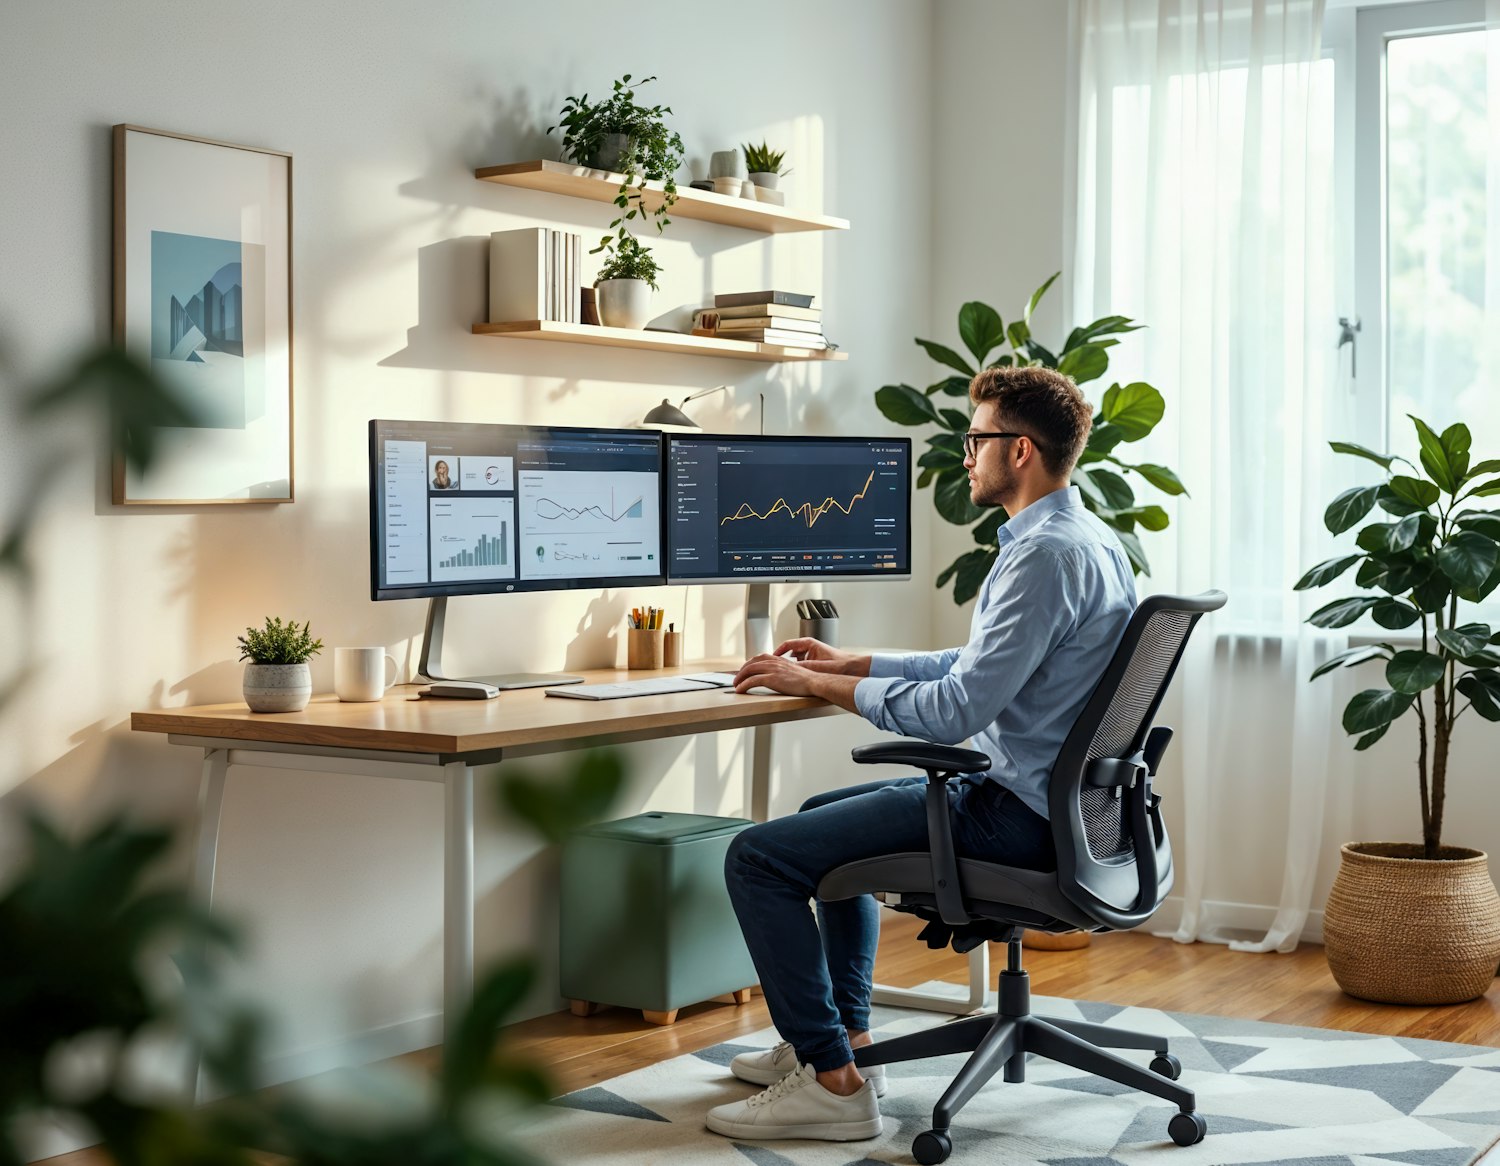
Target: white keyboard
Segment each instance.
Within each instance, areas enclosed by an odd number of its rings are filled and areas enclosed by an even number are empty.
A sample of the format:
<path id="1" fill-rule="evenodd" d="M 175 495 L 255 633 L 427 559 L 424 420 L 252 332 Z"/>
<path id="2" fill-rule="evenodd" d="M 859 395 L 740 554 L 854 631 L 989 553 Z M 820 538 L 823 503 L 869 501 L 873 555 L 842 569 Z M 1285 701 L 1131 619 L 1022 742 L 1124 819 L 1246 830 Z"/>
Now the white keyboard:
<path id="1" fill-rule="evenodd" d="M 546 696 L 590 700 L 605 700 L 639 696 L 651 696 L 683 692 L 702 691 L 725 687 L 732 684 L 734 673 L 703 673 L 684 676 L 663 677 L 617 682 L 553 687 L 546 689 Z"/>

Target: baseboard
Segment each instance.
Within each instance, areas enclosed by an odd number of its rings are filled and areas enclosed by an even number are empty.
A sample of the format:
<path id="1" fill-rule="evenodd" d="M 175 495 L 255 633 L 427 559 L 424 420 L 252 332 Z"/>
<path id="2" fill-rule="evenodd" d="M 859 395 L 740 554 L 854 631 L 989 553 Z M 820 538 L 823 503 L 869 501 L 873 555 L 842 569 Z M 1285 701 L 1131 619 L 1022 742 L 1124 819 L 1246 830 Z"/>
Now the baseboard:
<path id="1" fill-rule="evenodd" d="M 1230 938 L 1258 939 L 1270 928 L 1278 912 L 1274 906 L 1205 900 L 1199 918 L 1211 920 L 1223 931 L 1231 933 Z M 1151 919 L 1136 930 L 1158 935 L 1169 935 L 1177 930 L 1181 922 L 1183 899 L 1179 896 L 1169 896 Z M 1317 910 L 1309 913 L 1300 937 L 1302 942 L 1322 944 L 1324 912 Z"/>

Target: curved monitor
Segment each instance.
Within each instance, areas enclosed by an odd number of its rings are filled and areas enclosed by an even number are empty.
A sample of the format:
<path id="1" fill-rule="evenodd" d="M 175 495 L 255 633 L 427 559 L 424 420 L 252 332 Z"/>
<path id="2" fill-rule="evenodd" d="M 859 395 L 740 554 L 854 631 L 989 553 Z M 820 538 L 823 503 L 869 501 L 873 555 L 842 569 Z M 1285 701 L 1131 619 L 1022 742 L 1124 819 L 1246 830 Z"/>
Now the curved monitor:
<path id="1" fill-rule="evenodd" d="M 664 582 L 661 536 L 661 437 L 652 431 L 408 421 L 370 421 L 371 588 L 373 600 L 657 584 Z"/>
<path id="2" fill-rule="evenodd" d="M 784 437 L 672 434 L 667 439 L 665 495 L 667 581 L 678 584 L 910 578 L 911 567 L 911 440 L 905 438 Z"/>

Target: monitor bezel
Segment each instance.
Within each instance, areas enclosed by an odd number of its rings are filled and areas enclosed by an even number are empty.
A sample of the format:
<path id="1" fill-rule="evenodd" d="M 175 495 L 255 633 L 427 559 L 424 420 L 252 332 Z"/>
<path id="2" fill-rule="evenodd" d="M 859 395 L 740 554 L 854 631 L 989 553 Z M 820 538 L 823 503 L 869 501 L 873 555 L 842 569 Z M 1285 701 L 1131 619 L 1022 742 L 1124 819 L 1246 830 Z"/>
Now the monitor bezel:
<path id="1" fill-rule="evenodd" d="M 913 559 L 912 497 L 915 487 L 912 438 L 905 436 L 787 435 L 756 434 L 667 433 L 662 449 L 663 464 L 662 483 L 663 554 L 668 586 L 758 585 L 762 583 L 867 582 L 874 581 L 887 582 L 910 581 L 913 577 L 911 571 L 869 571 L 858 573 L 814 572 L 787 574 L 758 573 L 752 576 L 679 578 L 672 575 L 669 477 L 671 464 L 671 447 L 674 443 L 707 440 L 760 443 L 848 443 L 852 444 L 899 443 L 906 446 L 908 482 L 905 519 L 908 542 L 908 565 Z"/>
<path id="2" fill-rule="evenodd" d="M 642 429 L 491 422 L 433 421 L 418 419 L 376 418 L 369 421 L 369 472 L 368 497 L 371 601 L 483 595 L 512 595 L 617 588 L 665 586 L 666 580 L 663 544 L 661 570 L 653 575 L 638 575 L 525 581 L 520 579 L 424 585 L 408 587 L 383 587 L 379 584 L 382 553 L 377 500 L 379 496 L 382 459 L 380 426 L 451 426 L 455 428 L 489 428 L 583 434 L 614 434 L 638 440 L 652 437 L 656 438 L 658 474 L 658 517 L 665 503 L 665 444 L 660 433 Z"/>

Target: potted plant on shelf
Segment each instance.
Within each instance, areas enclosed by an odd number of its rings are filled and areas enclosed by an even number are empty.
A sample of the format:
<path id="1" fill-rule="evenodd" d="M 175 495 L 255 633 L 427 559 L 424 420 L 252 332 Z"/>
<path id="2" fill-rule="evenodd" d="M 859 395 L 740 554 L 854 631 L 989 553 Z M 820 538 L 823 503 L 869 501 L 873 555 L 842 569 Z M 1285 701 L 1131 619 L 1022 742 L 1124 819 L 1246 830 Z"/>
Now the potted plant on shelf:
<path id="1" fill-rule="evenodd" d="M 662 198 L 650 212 L 659 234 L 670 223 L 669 212 L 677 197 L 675 177 L 684 160 L 684 147 L 679 134 L 668 129 L 663 116 L 673 112 L 667 105 L 644 106 L 637 103 L 635 87 L 657 80 L 654 75 L 631 84 L 631 73 L 614 82 L 610 97 L 592 104 L 587 95 L 567 97 L 559 122 L 546 132 L 563 129 L 563 158 L 585 166 L 623 175 L 614 203 L 623 212 L 609 225 L 622 241 L 627 235 L 626 223 L 632 220 L 645 221 L 648 215 L 644 197 L 650 180 L 662 183 Z M 613 236 L 606 235 L 591 253 L 609 250 Z"/>
<path id="2" fill-rule="evenodd" d="M 1469 709 L 1487 721 L 1500 721 L 1500 635 L 1485 622 L 1461 622 L 1460 603 L 1478 603 L 1500 587 L 1500 513 L 1475 508 L 1474 500 L 1500 495 L 1500 460 L 1470 461 L 1471 433 L 1461 422 L 1439 433 L 1413 415 L 1420 446 L 1420 471 L 1407 460 L 1346 442 L 1331 442 L 1332 450 L 1376 462 L 1387 474 L 1383 483 L 1345 490 L 1327 508 L 1324 524 L 1335 535 L 1351 530 L 1377 507 L 1393 520 L 1364 524 L 1356 537 L 1357 550 L 1317 564 L 1297 582 L 1296 590 L 1325 586 L 1356 566 L 1355 586 L 1375 592 L 1333 601 L 1314 612 L 1307 621 L 1319 627 L 1346 627 L 1366 614 L 1386 630 L 1420 629 L 1420 647 L 1384 642 L 1354 647 L 1323 663 L 1309 679 L 1376 660 L 1383 662 L 1387 687 L 1366 689 L 1349 700 L 1341 721 L 1358 751 L 1370 748 L 1404 713 L 1415 711 L 1418 731 L 1417 771 L 1422 841 L 1346 843 L 1324 916 L 1325 950 L 1334 978 L 1349 995 L 1387 1003 L 1440 1004 L 1473 999 L 1491 986 L 1500 956 L 1500 904 L 1484 852 L 1441 843 L 1447 777 L 1454 723 Z"/>
<path id="3" fill-rule="evenodd" d="M 633 235 L 622 234 L 602 265 L 595 284 L 600 320 L 605 327 L 643 329 L 650 317 L 650 292 L 657 289 L 657 279 L 660 269 L 649 248 L 643 247 Z"/>
<path id="4" fill-rule="evenodd" d="M 758 146 L 743 144 L 742 148 L 750 180 L 755 186 L 773 190 L 777 188 L 780 177 L 791 173 L 790 168 L 782 168 L 786 152 L 773 150 L 764 142 Z"/>
<path id="5" fill-rule="evenodd" d="M 903 384 L 884 386 L 875 393 L 876 405 L 888 419 L 905 426 L 937 425 L 940 432 L 927 438 L 928 450 L 919 458 L 918 488 L 933 487 L 936 512 L 949 523 L 971 527 L 976 547 L 949 564 L 935 579 L 940 589 L 953 580 L 955 603 L 962 604 L 974 597 L 998 555 L 998 530 L 1008 517 L 1002 507 L 984 510 L 971 503 L 968 476 L 963 464 L 962 436 L 969 426 L 969 410 L 941 407 L 933 399 L 939 394 L 967 399 L 969 383 L 977 371 L 960 353 L 929 340 L 915 340 L 930 356 L 960 375 L 950 375 L 920 391 Z M 1164 399 L 1157 389 L 1143 381 L 1113 385 L 1104 393 L 1085 449 L 1071 478 L 1087 508 L 1116 530 L 1136 573 L 1149 574 L 1149 563 L 1136 530 L 1160 531 L 1168 526 L 1170 518 L 1160 505 L 1139 505 L 1127 475 L 1135 475 L 1168 495 L 1187 494 L 1177 474 L 1163 465 L 1126 463 L 1114 454 L 1117 447 L 1146 438 L 1165 415 Z M 957 317 L 960 336 L 979 367 L 1038 365 L 1059 370 L 1081 385 L 1102 377 L 1109 365 L 1108 349 L 1120 342 L 1112 337 L 1141 328 L 1125 316 L 1108 316 L 1072 329 L 1059 353 L 1044 347 L 1030 334 L 1029 321 L 1037 305 L 1056 278 L 1055 274 L 1032 295 L 1021 318 L 1006 326 L 993 308 L 978 301 L 963 304 Z M 985 364 L 993 350 L 1008 343 L 1012 350 Z"/>
<path id="6" fill-rule="evenodd" d="M 243 677 L 243 696 L 253 712 L 298 712 L 307 705 L 312 689 L 308 660 L 322 650 L 322 641 L 310 637 L 310 621 L 299 628 L 294 621 L 283 624 L 279 618 L 267 617 L 264 628 L 247 627 L 244 635 L 239 637 L 240 659 L 247 661 Z"/>

